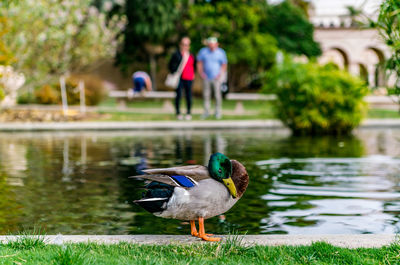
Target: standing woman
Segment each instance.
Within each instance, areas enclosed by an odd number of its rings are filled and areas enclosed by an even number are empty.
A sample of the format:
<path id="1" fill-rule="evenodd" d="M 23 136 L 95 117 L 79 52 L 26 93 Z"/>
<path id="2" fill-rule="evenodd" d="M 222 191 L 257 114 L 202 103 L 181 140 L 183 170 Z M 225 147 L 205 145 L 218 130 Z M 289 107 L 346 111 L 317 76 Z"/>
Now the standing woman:
<path id="1" fill-rule="evenodd" d="M 187 105 L 187 113 L 185 117 L 186 120 L 191 120 L 192 90 L 192 86 L 195 74 L 196 59 L 194 55 L 190 53 L 190 44 L 191 42 L 189 37 L 183 37 L 180 42 L 178 50 L 173 54 L 169 63 L 169 71 L 174 74 L 178 69 L 181 63 L 185 63 L 184 64 L 182 72 L 178 86 L 176 89 L 176 93 L 175 104 L 177 119 L 182 121 L 183 117 L 180 111 L 180 101 L 182 93 L 182 90 L 185 90 L 186 101 Z"/>

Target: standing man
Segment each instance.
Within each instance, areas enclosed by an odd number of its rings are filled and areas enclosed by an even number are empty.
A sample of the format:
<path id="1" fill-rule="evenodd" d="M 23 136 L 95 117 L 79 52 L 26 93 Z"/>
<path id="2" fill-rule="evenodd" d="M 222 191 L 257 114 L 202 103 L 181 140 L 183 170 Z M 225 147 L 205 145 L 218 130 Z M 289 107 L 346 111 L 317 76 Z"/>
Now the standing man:
<path id="1" fill-rule="evenodd" d="M 227 68 L 227 59 L 226 54 L 224 50 L 218 47 L 218 42 L 217 38 L 213 37 L 209 37 L 207 40 L 207 47 L 202 48 L 199 52 L 197 56 L 197 66 L 199 73 L 203 80 L 203 88 L 204 110 L 203 118 L 208 118 L 210 111 L 210 103 L 211 85 L 213 88 L 216 101 L 215 113 L 215 117 L 219 120 L 222 116 L 222 99 L 220 87 Z"/>

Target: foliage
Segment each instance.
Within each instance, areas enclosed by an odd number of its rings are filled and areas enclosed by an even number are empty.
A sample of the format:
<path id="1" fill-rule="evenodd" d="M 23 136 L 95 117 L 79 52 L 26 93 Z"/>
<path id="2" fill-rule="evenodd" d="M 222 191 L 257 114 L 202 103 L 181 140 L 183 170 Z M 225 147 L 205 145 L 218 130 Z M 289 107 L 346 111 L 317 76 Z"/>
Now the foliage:
<path id="1" fill-rule="evenodd" d="M 318 43 L 313 40 L 313 26 L 309 21 L 303 10 L 293 4 L 288 0 L 276 5 L 272 5 L 267 8 L 267 15 L 261 26 L 261 30 L 269 33 L 277 39 L 278 47 L 289 53 L 302 55 L 302 54 L 308 57 L 313 57 L 321 55 L 322 52 Z"/>
<path id="2" fill-rule="evenodd" d="M 248 4 L 239 0 L 232 1 L 218 1 L 212 4 L 211 3 L 192 5 L 189 10 L 188 17 L 184 22 L 185 27 L 189 35 L 192 39 L 192 45 L 195 50 L 200 50 L 203 40 L 210 36 L 217 36 L 222 47 L 227 53 L 230 69 L 230 76 L 234 78 L 243 78 L 243 73 L 253 72 L 257 72 L 258 70 L 270 68 L 274 63 L 277 50 L 275 39 L 269 34 L 260 32 L 259 27 L 260 22 L 264 19 L 266 6 L 266 2 Z M 235 87 L 244 85 L 238 80 L 232 84 Z"/>
<path id="3" fill-rule="evenodd" d="M 6 11 L 2 10 L 8 18 L 9 31 L 4 37 L 4 41 L 17 59 L 14 65 L 17 71 L 23 72 L 35 85 L 45 84 L 51 79 L 72 71 L 79 71 L 103 59 L 113 57 L 119 42 L 117 36 L 124 26 L 124 19 L 115 17 L 109 19 L 91 4 L 92 0 L 76 0 L 54 1 L 40 0 L 36 1 L 24 0 L 11 2 Z"/>
<path id="4" fill-rule="evenodd" d="M 93 106 L 91 105 L 96 105 L 102 101 L 105 97 L 107 95 L 105 86 L 103 81 L 97 77 L 92 75 L 72 75 L 66 80 L 67 86 L 67 93 L 68 103 L 73 105 L 74 104 L 79 104 L 80 100 L 80 94 L 77 88 L 80 80 L 84 82 L 85 90 L 85 101 L 86 105 Z"/>
<path id="5" fill-rule="evenodd" d="M 311 5 L 310 1 L 304 0 L 290 0 L 291 3 L 295 6 L 299 8 L 303 11 L 304 15 L 308 16 L 307 17 L 308 19 L 309 15 L 308 13 L 309 11 L 310 5 Z"/>
<path id="6" fill-rule="evenodd" d="M 0 14 L 0 65 L 7 65 L 12 61 L 12 57 L 10 52 L 3 40 L 4 36 L 7 32 L 8 31 L 8 27 L 7 18 L 4 16 Z M 4 100 L 5 94 L 6 92 L 4 90 L 5 88 L 3 84 L 0 84 L 0 102 L 3 98 Z M 0 9 L 6 7 L 4 6 L 8 3 L 0 3 Z"/>
<path id="7" fill-rule="evenodd" d="M 4 89 L 2 85 L 0 85 L 0 101 L 4 98 L 5 94 L 4 96 Z"/>
<path id="8" fill-rule="evenodd" d="M 126 6 L 128 22 L 129 22 L 126 32 L 127 34 L 131 33 L 135 36 L 141 39 L 142 42 L 147 42 L 159 44 L 163 42 L 167 36 L 175 31 L 175 22 L 178 18 L 177 14 L 176 2 L 172 0 L 145 1 L 135 0 L 133 1 L 128 1 Z"/>
<path id="9" fill-rule="evenodd" d="M 17 103 L 18 104 L 28 104 L 35 103 L 35 95 L 29 91 L 23 91 L 19 93 L 18 92 Z"/>
<path id="10" fill-rule="evenodd" d="M 179 18 L 179 11 L 175 0 L 149 0 L 145 1 L 139 0 L 126 1 L 126 7 L 120 11 L 126 15 L 127 21 L 126 27 L 123 33 L 124 37 L 124 43 L 122 51 L 118 55 L 118 61 L 125 67 L 130 64 L 134 60 L 138 58 L 143 61 L 147 60 L 149 51 L 146 50 L 145 45 L 148 44 L 159 44 L 164 45 L 170 37 L 176 33 L 176 23 Z"/>
<path id="11" fill-rule="evenodd" d="M 379 30 L 387 45 L 391 48 L 392 52 L 391 56 L 386 63 L 386 67 L 393 73 L 397 76 L 397 80 L 394 87 L 388 89 L 389 94 L 396 95 L 400 98 L 400 0 L 385 0 L 380 7 L 380 11 L 378 19 L 376 23 L 373 23 Z"/>
<path id="12" fill-rule="evenodd" d="M 7 18 L 3 16 L 0 16 L 0 40 L 1 38 L 0 45 L 0 65 L 7 65 L 12 61 L 12 57 L 9 49 L 6 45 L 3 40 L 4 36 L 8 31 L 9 30 L 8 25 Z M 1 5 L 0 3 L 0 7 L 1 9 Z"/>
<path id="13" fill-rule="evenodd" d="M 73 105 L 80 104 L 80 93 L 78 89 L 79 82 L 82 81 L 84 82 L 85 90 L 85 104 L 90 106 L 92 105 L 96 105 L 105 98 L 106 94 L 106 90 L 103 81 L 97 77 L 92 75 L 70 75 L 66 80 L 66 86 L 67 98 L 68 104 Z M 43 86 L 35 92 L 35 99 L 37 103 L 42 104 L 60 104 L 61 102 L 60 84 L 58 82 L 52 85 L 47 84 Z"/>
<path id="14" fill-rule="evenodd" d="M 309 63 L 305 64 L 295 63 L 286 60 L 283 64 L 278 66 L 269 76 L 268 85 L 264 90 L 276 93 L 278 98 L 277 103 L 277 114 L 282 121 L 296 134 L 345 134 L 350 133 L 352 129 L 359 125 L 366 111 L 366 105 L 362 98 L 368 93 L 368 89 L 362 81 L 346 72 L 338 69 L 332 65 L 319 66 L 317 63 Z"/>
<path id="15" fill-rule="evenodd" d="M 59 104 L 60 102 L 60 91 L 54 88 L 48 84 L 46 84 L 44 85 L 35 91 L 35 98 L 36 103 L 43 104 Z"/>

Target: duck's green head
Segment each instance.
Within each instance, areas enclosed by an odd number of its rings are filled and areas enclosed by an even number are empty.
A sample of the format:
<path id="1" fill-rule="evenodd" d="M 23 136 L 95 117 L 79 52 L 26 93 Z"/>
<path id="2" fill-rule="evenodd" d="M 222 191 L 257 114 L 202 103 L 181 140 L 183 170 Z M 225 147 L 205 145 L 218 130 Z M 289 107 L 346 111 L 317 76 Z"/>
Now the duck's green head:
<path id="1" fill-rule="evenodd" d="M 211 154 L 208 166 L 209 174 L 210 172 L 211 177 L 218 181 L 222 182 L 228 189 L 232 196 L 235 198 L 237 197 L 237 192 L 236 187 L 231 177 L 232 173 L 232 164 L 229 158 L 223 154 L 221 153 L 216 153 L 212 155 Z"/>

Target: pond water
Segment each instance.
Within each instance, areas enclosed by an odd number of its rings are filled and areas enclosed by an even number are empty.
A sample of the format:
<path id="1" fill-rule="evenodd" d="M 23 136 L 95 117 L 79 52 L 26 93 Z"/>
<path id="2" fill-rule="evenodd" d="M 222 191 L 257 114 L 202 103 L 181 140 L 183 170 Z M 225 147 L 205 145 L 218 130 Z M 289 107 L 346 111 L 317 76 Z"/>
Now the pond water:
<path id="1" fill-rule="evenodd" d="M 400 226 L 400 130 L 393 129 L 357 130 L 352 137 L 293 137 L 285 130 L 186 131 L 98 132 L 42 133 L 0 133 L 0 235 L 40 227 L 49 234 L 189 234 L 189 225 L 185 222 L 154 217 L 131 202 L 141 196 L 143 182 L 127 178 L 146 167 L 164 167 L 189 164 L 206 164 L 211 153 L 217 151 L 225 153 L 231 158 L 241 161 L 246 167 L 250 176 L 250 184 L 243 198 L 222 218 L 214 217 L 206 222 L 207 232 L 224 233 L 235 230 L 241 233 L 256 234 L 286 233 L 290 234 L 399 233 Z"/>

